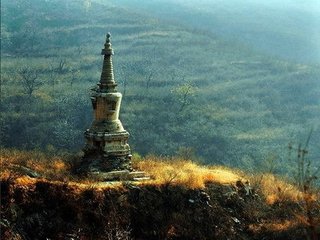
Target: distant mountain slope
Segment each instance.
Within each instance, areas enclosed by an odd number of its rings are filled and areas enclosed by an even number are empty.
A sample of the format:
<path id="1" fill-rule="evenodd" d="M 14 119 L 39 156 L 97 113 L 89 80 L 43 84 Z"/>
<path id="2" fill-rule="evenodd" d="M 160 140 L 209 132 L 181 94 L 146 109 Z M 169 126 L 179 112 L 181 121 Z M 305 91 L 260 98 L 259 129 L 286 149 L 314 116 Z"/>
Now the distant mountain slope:
<path id="1" fill-rule="evenodd" d="M 179 0 L 174 1 L 166 0 L 150 0 L 146 1 L 134 0 L 115 0 L 113 4 L 130 8 L 134 10 L 158 17 L 159 19 L 173 21 L 184 24 L 186 26 L 208 31 L 216 35 L 239 41 L 267 54 L 302 63 L 320 63 L 320 2 L 315 0 L 309 1 L 288 0 L 284 1 L 247 1 L 231 0 L 227 1 L 219 0 L 203 0 L 199 1 L 193 0 L 189 1 Z"/>
<path id="2" fill-rule="evenodd" d="M 99 81 L 102 61 L 100 54 L 106 32 L 111 30 L 113 46 L 115 50 L 114 65 L 116 80 L 124 96 L 122 105 L 121 120 L 130 133 L 130 143 L 133 150 L 143 155 L 151 153 L 162 155 L 187 155 L 208 163 L 221 163 L 249 168 L 265 167 L 265 160 L 272 159 L 279 171 L 292 167 L 292 162 L 288 162 L 287 143 L 304 141 L 310 129 L 314 128 L 310 143 L 310 153 L 314 159 L 319 153 L 320 86 L 319 82 L 320 70 L 313 65 L 295 64 L 264 55 L 234 42 L 227 41 L 206 31 L 188 28 L 136 12 L 125 5 L 119 6 L 106 1 L 104 5 L 93 2 L 90 6 L 81 1 L 4 0 L 2 4 L 1 25 L 5 37 L 2 42 L 1 77 L 2 81 L 1 128 L 1 144 L 8 147 L 41 148 L 58 148 L 78 150 L 83 146 L 83 132 L 92 119 L 88 89 Z M 23 73 L 24 69 L 36 71 L 38 86 L 28 95 Z"/>

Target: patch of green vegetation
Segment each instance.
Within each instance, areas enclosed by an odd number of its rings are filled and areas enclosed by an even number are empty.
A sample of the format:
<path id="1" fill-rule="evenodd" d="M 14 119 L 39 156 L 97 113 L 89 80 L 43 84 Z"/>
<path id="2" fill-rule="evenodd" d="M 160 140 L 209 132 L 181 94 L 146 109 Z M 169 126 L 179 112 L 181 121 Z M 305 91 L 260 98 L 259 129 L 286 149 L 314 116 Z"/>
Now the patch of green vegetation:
<path id="1" fill-rule="evenodd" d="M 111 30 L 113 47 L 115 51 L 114 61 L 115 77 L 124 96 L 120 118 L 131 135 L 130 142 L 133 150 L 142 155 L 153 153 L 160 155 L 174 155 L 180 147 L 192 148 L 197 157 L 207 163 L 222 163 L 230 165 L 244 166 L 247 161 L 258 162 L 272 152 L 280 162 L 286 159 L 286 144 L 293 139 L 300 139 L 308 128 L 314 127 L 313 139 L 320 139 L 319 120 L 320 116 L 319 101 L 320 86 L 318 82 L 320 70 L 312 65 L 295 64 L 259 54 L 241 45 L 225 41 L 203 31 L 189 29 L 141 15 L 108 3 L 103 5 L 93 2 L 89 9 L 80 1 L 3 0 L 2 5 L 2 20 L 1 31 L 5 30 L 1 51 L 1 145 L 7 147 L 30 148 L 45 148 L 49 145 L 57 148 L 78 151 L 84 144 L 83 132 L 92 120 L 89 93 L 89 89 L 99 81 L 102 59 L 99 55 L 104 42 L 104 33 Z M 36 76 L 32 92 L 25 90 L 30 87 L 24 77 Z M 312 141 L 311 152 L 317 154 L 320 143 Z M 285 162 L 279 171 L 284 171 Z"/>

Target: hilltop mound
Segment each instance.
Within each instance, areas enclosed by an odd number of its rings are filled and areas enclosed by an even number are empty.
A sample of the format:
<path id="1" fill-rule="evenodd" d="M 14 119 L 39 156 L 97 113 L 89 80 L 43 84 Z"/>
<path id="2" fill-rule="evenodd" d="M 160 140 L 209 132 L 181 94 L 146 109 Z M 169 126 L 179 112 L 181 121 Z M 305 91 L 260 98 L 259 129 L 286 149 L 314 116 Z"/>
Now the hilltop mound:
<path id="1" fill-rule="evenodd" d="M 304 239 L 311 229 L 315 234 L 316 225 L 311 226 L 303 200 L 306 199 L 295 187 L 271 176 L 249 177 L 239 171 L 218 167 L 200 166 L 189 161 L 176 159 L 163 159 L 152 157 L 135 161 L 135 167 L 150 173 L 151 180 L 143 182 L 114 182 L 98 183 L 88 179 L 78 179 L 71 174 L 72 162 L 64 157 L 48 157 L 44 154 L 33 152 L 4 151 L 1 160 L 1 215 L 2 239 Z M 318 198 L 314 194 L 309 202 L 312 220 L 319 220 Z M 29 177 L 34 173 L 39 177 Z"/>

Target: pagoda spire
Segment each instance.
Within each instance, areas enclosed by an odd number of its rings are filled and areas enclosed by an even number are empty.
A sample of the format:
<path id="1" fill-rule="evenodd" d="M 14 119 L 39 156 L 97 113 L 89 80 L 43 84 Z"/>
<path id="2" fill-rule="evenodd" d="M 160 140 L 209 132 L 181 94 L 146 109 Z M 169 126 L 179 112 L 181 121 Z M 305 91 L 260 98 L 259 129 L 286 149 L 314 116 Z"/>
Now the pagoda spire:
<path id="1" fill-rule="evenodd" d="M 116 92 L 115 88 L 117 84 L 114 79 L 113 66 L 112 59 L 112 55 L 114 55 L 114 51 L 113 51 L 111 42 L 110 37 L 111 39 L 111 33 L 107 33 L 106 37 L 106 41 L 104 45 L 104 50 L 103 48 L 100 55 L 104 55 L 104 59 L 103 64 L 101 76 L 99 84 L 100 90 L 103 92 Z"/>

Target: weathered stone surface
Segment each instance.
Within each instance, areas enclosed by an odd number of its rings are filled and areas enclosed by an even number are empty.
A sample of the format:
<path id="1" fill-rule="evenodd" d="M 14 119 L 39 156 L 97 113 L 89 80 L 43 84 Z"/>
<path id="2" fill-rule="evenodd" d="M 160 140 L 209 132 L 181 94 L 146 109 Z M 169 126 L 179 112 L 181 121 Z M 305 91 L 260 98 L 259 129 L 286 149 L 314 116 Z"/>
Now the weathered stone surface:
<path id="1" fill-rule="evenodd" d="M 23 166 L 12 164 L 10 167 L 9 165 L 9 169 L 13 169 L 14 171 L 19 172 L 28 176 L 32 178 L 36 178 L 41 177 L 41 175 L 35 171 L 29 168 Z"/>
<path id="2" fill-rule="evenodd" d="M 131 164 L 131 156 L 117 156 L 113 155 L 113 156 L 104 155 L 100 151 L 100 154 L 93 152 L 92 151 L 91 155 L 85 155 L 82 161 L 81 171 L 82 173 L 91 172 L 106 172 L 124 170 L 132 171 L 133 170 Z"/>
<path id="3" fill-rule="evenodd" d="M 139 171 L 133 171 L 131 172 L 127 170 L 120 170 L 120 171 L 100 172 L 91 172 L 89 176 L 99 181 L 137 181 L 148 180 L 151 179 L 147 176 L 146 176 L 145 172 Z"/>
<path id="4" fill-rule="evenodd" d="M 108 33 L 102 54 L 104 58 L 100 81 L 97 85 L 97 87 L 92 89 L 91 99 L 94 112 L 94 119 L 90 128 L 85 131 L 84 135 L 86 139 L 86 144 L 83 150 L 84 152 L 83 163 L 81 167 L 81 172 L 90 174 L 94 172 L 99 172 L 101 176 L 105 176 L 105 179 L 122 178 L 125 175 L 127 179 L 127 174 L 121 175 L 121 171 L 130 172 L 133 170 L 131 166 L 131 154 L 130 147 L 128 143 L 129 134 L 124 128 L 119 118 L 120 106 L 121 106 L 122 94 L 116 90 L 117 83 L 114 78 L 112 59 L 113 51 L 110 39 L 110 34 Z M 110 174 L 106 173 L 113 172 Z"/>

